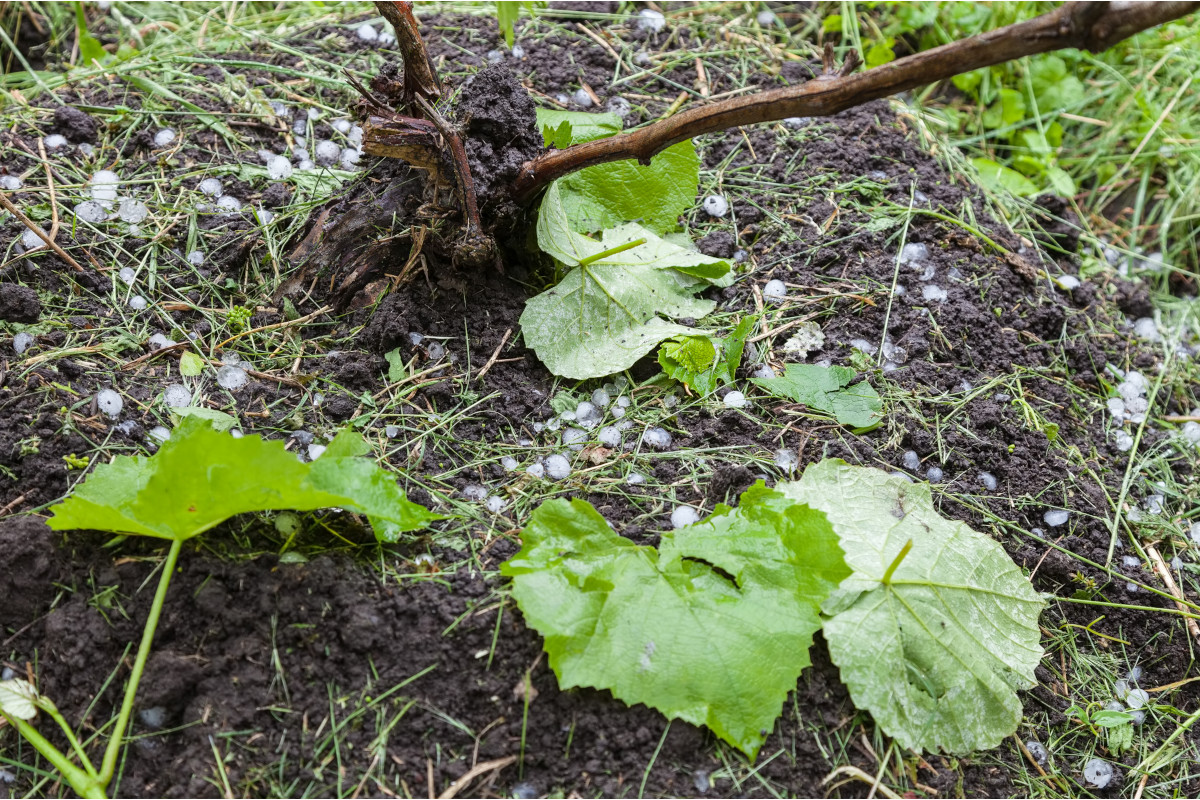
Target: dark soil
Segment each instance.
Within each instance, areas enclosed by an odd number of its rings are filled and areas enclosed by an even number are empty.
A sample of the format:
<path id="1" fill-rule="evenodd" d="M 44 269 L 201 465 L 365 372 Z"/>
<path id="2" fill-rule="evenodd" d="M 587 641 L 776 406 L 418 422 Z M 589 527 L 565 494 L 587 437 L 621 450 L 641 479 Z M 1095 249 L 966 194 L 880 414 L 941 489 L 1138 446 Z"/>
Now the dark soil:
<path id="1" fill-rule="evenodd" d="M 1095 330 L 1143 313 L 1144 288 L 1088 283 L 1069 294 L 1027 277 L 1044 256 L 995 223 L 974 188 L 933 159 L 884 102 L 876 102 L 793 133 L 774 125 L 700 142 L 706 166 L 725 164 L 733 210 L 727 220 L 687 219 L 703 251 L 728 258 L 745 249 L 751 269 L 734 286 L 713 292 L 723 311 L 755 313 L 764 281 L 783 278 L 792 296 L 809 295 L 827 339 L 809 360 L 851 364 L 851 339 L 890 340 L 908 350 L 906 362 L 869 378 L 912 400 L 891 406 L 886 426 L 854 438 L 808 416 L 794 416 L 782 440 L 750 412 L 704 406 L 673 419 L 676 447 L 740 448 L 759 454 L 790 446 L 806 465 L 827 456 L 895 470 L 905 449 L 945 471 L 941 511 L 997 536 L 1041 591 L 1070 595 L 1086 579 L 1139 606 L 1165 606 L 1160 597 L 1127 593 L 1103 573 L 1031 538 L 1006 534 L 980 513 L 951 499 L 961 493 L 1022 530 L 1041 529 L 1045 506 L 1071 508 L 1072 524 L 1051 533 L 1069 551 L 1104 562 L 1108 544 L 1106 488 L 1115 497 L 1125 456 L 1108 443 L 1102 413 L 1077 410 L 1071 387 L 1103 401 L 1105 364 L 1152 371 L 1156 357 Z M 514 530 L 450 549 L 433 536 L 388 548 L 362 547 L 287 564 L 271 553 L 219 559 L 206 546 L 188 547 L 171 590 L 139 698 L 138 737 L 126 751 L 117 794 L 133 797 L 220 796 L 224 780 L 285 794 L 422 795 L 443 790 L 478 762 L 522 754 L 524 761 L 480 778 L 459 796 L 537 795 L 768 796 L 762 781 L 709 780 L 724 764 L 709 733 L 588 689 L 562 692 L 493 570 L 517 549 Z M 106 723 L 118 703 L 123 674 L 100 691 L 142 628 L 159 553 L 151 542 L 110 545 L 102 534 L 52 535 L 36 517 L 11 516 L 62 497 L 78 476 L 63 460 L 106 443 L 115 451 L 138 452 L 147 429 L 163 422 L 152 400 L 173 379 L 168 356 L 119 371 L 87 354 L 19 366 L 66 343 L 65 331 L 55 327 L 19 357 L 4 340 L 0 378 L 0 655 L 19 670 L 32 663 L 41 690 L 87 732 Z M 451 441 L 554 441 L 551 432 L 536 432 L 559 385 L 520 342 L 518 321 L 530 288 L 508 276 L 458 273 L 436 259 L 428 271 L 375 302 L 365 275 L 351 316 L 331 324 L 354 345 L 306 364 L 327 396 L 318 409 L 305 404 L 303 427 L 329 429 L 362 413 L 362 397 L 383 387 L 387 352 L 397 347 L 426 365 L 430 347 L 410 343 L 410 331 L 445 342 L 448 363 L 483 365 L 500 348 L 501 358 L 471 390 L 486 399 L 452 425 Z M 829 770 L 847 761 L 875 775 L 869 720 L 855 711 L 820 640 L 763 753 L 780 752 L 756 773 L 778 791 L 823 797 Z M 472 164 L 483 193 L 491 197 L 540 146 L 529 98 L 503 67 L 492 67 L 462 86 Z M 592 502 L 620 533 L 650 543 L 667 523 L 660 500 L 670 484 L 676 499 L 706 507 L 731 501 L 760 474 L 732 458 L 710 457 L 700 481 L 681 480 L 680 464 L 667 452 L 654 463 L 651 483 L 608 492 L 562 487 Z M 39 319 L 40 297 L 84 320 L 106 315 L 107 276 L 76 283 L 45 254 L 35 271 L 20 257 L 0 267 L 0 320 L 23 323 Z M 612 58 L 584 36 L 542 38 L 510 65 L 530 89 L 552 95 L 586 84 L 605 100 Z M 896 231 L 870 232 L 862 207 L 885 197 L 905 206 L 919 190 L 930 208 L 973 209 L 987 236 L 1021 257 L 1004 259 L 974 235 L 929 217 L 914 216 L 907 239 L 929 246 L 929 280 L 905 264 L 895 278 Z M 1152 611 L 1106 608 L 1101 631 L 1130 641 L 1129 652 L 1142 654 L 1146 686 L 1177 681 L 1193 664 L 1186 636 Z M 390 452 L 414 501 L 431 503 L 469 483 L 514 481 L 496 464 L 480 467 L 465 447 Z M 325 242 L 375 235 L 346 212 L 369 205 L 414 214 L 421 184 L 405 167 L 387 163 L 330 204 Z M 1010 796 L 1022 792 L 995 762 L 1020 760 L 1011 743 L 978 758 L 925 757 L 915 778 L 941 795 Z M 257 378 L 233 394 L 248 431 L 286 437 L 307 394 L 295 385 Z M 441 20 L 427 38 L 453 85 L 483 64 L 462 51 L 483 53 L 499 41 L 484 23 Z M 265 246 L 246 219 L 225 219 L 203 272 L 213 286 L 240 279 Z M 1043 740 L 1068 704 L 1055 667 L 1026 698 L 1026 735 Z M 219 552 L 253 553 L 282 546 L 270 524 L 247 519 L 205 536 Z M 442 415 L 464 406 L 461 388 L 449 379 L 424 383 L 406 403 Z M 1029 424 L 1006 388 L 974 391 L 997 378 L 1018 378 L 1023 398 L 1059 428 L 1055 442 Z M 118 432 L 85 399 L 109 385 L 125 394 L 130 431 Z M 287 189 L 228 180 L 228 192 L 273 208 L 287 203 Z M 54 128 L 75 142 L 95 140 L 98 128 L 70 110 L 54 113 Z M 1047 611 L 1046 627 L 1092 622 L 1091 608 L 1060 603 Z M 325 297 L 305 284 L 281 289 L 302 315 L 318 309 Z M 126 170 L 150 169 L 157 156 L 129 135 Z M 1047 269 L 1074 271 L 1069 231 L 1048 233 L 1062 258 Z M 201 332 L 204 318 L 183 307 L 159 320 Z M 841 731 L 848 745 L 831 759 L 814 729 Z M 384 273 L 404 266 L 408 248 L 381 244 Z M 66 100 L 111 105 L 113 88 L 98 85 Z M 194 281 L 178 258 L 160 263 L 159 280 Z M 635 105 L 629 121 L 661 114 L 669 98 Z M 483 549 L 482 571 L 441 568 Z M 255 326 L 283 320 L 280 308 L 256 310 Z M 799 64 L 757 82 L 801 80 Z M 757 413 L 784 416 L 796 409 L 763 400 Z M 222 152 L 216 135 L 197 132 L 195 146 Z M 1200 700 L 1191 683 L 1172 702 L 1186 708 Z M 952 425 L 944 399 L 969 397 Z M 922 286 L 945 288 L 945 301 L 926 301 Z M 323 262 L 330 271 L 351 263 L 348 251 Z M 12 756 L 13 735 L 0 731 L 0 755 Z M 370 566 L 384 560 L 404 578 L 386 577 Z M 29 134 L 4 132 L 32 156 Z M 838 795 L 865 795 L 867 785 L 849 783 Z M 996 475 L 997 490 L 980 485 L 980 472 Z M 690 82 L 683 66 L 663 77 Z M 126 363 L 144 353 L 133 347 L 119 356 Z M 308 541 L 330 541 L 315 525 Z M 1200 793 L 1194 778 L 1179 792 Z M 24 771 L 12 789 L 28 790 Z"/>

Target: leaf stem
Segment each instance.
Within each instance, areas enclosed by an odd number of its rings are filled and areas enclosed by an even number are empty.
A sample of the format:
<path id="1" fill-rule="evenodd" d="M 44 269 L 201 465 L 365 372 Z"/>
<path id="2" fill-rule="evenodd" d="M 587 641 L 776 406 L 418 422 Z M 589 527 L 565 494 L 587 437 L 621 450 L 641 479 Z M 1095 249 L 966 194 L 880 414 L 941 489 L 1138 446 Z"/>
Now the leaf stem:
<path id="1" fill-rule="evenodd" d="M 1 716 L 11 725 L 43 756 L 57 769 L 62 776 L 82 798 L 105 798 L 104 784 L 86 770 L 72 763 L 67 756 L 41 735 L 37 728 L 27 721 L 0 712 Z"/>
<path id="2" fill-rule="evenodd" d="M 910 538 L 901 549 L 886 571 L 881 581 L 885 585 L 890 585 L 893 574 L 903 561 L 911 550 L 913 546 L 913 540 Z"/>
<path id="3" fill-rule="evenodd" d="M 586 266 L 605 258 L 634 248 L 646 243 L 647 240 L 643 237 L 614 247 L 581 259 L 578 264 L 580 266 Z"/>
<path id="4" fill-rule="evenodd" d="M 118 719 L 106 747 L 99 779 L 101 785 L 106 786 L 111 782 L 132 711 L 137 689 L 147 660 L 167 593 L 184 539 L 175 539 L 171 543 L 151 608 L 143 632 L 137 655 L 130 674 Z"/>

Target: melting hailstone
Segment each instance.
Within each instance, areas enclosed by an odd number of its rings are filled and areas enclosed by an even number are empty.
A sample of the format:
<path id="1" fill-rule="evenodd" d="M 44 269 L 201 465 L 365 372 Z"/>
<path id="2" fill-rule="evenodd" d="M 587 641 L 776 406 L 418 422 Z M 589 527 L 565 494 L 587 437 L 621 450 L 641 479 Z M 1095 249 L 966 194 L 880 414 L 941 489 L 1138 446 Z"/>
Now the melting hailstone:
<path id="1" fill-rule="evenodd" d="M 639 12 L 638 19 L 638 26 L 641 30 L 652 33 L 657 33 L 663 30 L 666 24 L 665 16 L 661 12 L 651 9 L 644 9 Z"/>
<path id="2" fill-rule="evenodd" d="M 644 431 L 642 437 L 642 443 L 650 448 L 658 450 L 666 450 L 672 445 L 672 438 L 669 432 L 660 427 L 651 427 Z"/>
<path id="3" fill-rule="evenodd" d="M 585 429 L 590 430 L 599 425 L 603 418 L 603 413 L 596 405 L 589 401 L 583 401 L 577 407 L 575 411 L 575 418 L 577 423 Z"/>
<path id="4" fill-rule="evenodd" d="M 53 150 L 66 146 L 68 143 L 66 137 L 60 134 L 49 134 L 44 139 L 44 144 L 48 149 Z"/>
<path id="5" fill-rule="evenodd" d="M 632 112 L 632 107 L 628 100 L 620 96 L 614 96 L 607 101 L 606 106 L 608 111 L 622 117 L 628 116 Z M 513 49 L 515 54 L 516 48 Z"/>
<path id="6" fill-rule="evenodd" d="M 910 450 L 904 452 L 902 456 L 902 463 L 905 469 L 916 472 L 920 466 L 920 460 L 919 455 L 914 451 Z"/>
<path id="7" fill-rule="evenodd" d="M 978 477 L 981 485 L 986 489 L 990 491 L 995 491 L 998 486 L 998 480 L 993 474 L 986 472 L 981 472 Z"/>
<path id="8" fill-rule="evenodd" d="M 172 143 L 176 137 L 176 132 L 170 128 L 165 128 L 156 132 L 154 139 L 154 145 L 160 148 L 165 147 Z"/>
<path id="9" fill-rule="evenodd" d="M 249 377 L 247 373 L 242 367 L 235 365 L 224 365 L 217 370 L 217 381 L 220 386 L 228 390 L 236 390 L 242 388 L 248 383 Z"/>
<path id="10" fill-rule="evenodd" d="M 548 476 L 555 480 L 562 480 L 568 477 L 572 471 L 570 463 L 566 457 L 558 454 L 554 454 L 545 459 L 545 471 Z"/>
<path id="11" fill-rule="evenodd" d="M 339 159 L 341 152 L 341 147 L 337 144 L 329 140 L 319 140 L 314 147 L 314 159 L 319 165 L 327 166 L 332 164 Z"/>
<path id="12" fill-rule="evenodd" d="M 107 212 L 103 206 L 98 202 L 94 200 L 87 200 L 76 206 L 74 210 L 76 217 L 80 220 L 92 224 L 97 224 L 103 222 L 107 217 Z"/>
<path id="13" fill-rule="evenodd" d="M 230 195 L 223 195 L 217 201 L 216 205 L 220 209 L 227 215 L 235 213 L 241 209 L 242 205 L 241 201 L 237 198 Z"/>
<path id="14" fill-rule="evenodd" d="M 706 213 L 714 217 L 723 217 L 729 212 L 729 203 L 724 197 L 717 195 L 709 195 L 703 201 L 703 207 Z"/>
<path id="15" fill-rule="evenodd" d="M 23 184 L 21 178 L 14 176 L 7 176 L 0 176 L 0 189 L 11 191 L 19 190 Z"/>
<path id="16" fill-rule="evenodd" d="M 350 120 L 343 118 L 341 119 L 337 119 L 331 122 L 331 126 L 340 134 L 345 135 L 350 132 L 352 125 Z"/>
<path id="17" fill-rule="evenodd" d="M 1158 326 L 1152 318 L 1144 317 L 1135 321 L 1133 329 L 1136 336 L 1147 341 L 1158 341 L 1160 337 Z"/>
<path id="18" fill-rule="evenodd" d="M 27 229 L 22 233 L 21 242 L 27 251 L 31 251 L 46 247 L 45 241 L 32 230 Z"/>
<path id="19" fill-rule="evenodd" d="M 136 224 L 142 222 L 149 215 L 149 211 L 146 205 L 140 201 L 132 198 L 127 198 L 121 202 L 118 211 L 118 215 L 122 221 L 131 224 Z"/>
<path id="20" fill-rule="evenodd" d="M 900 263 L 920 262 L 928 259 L 930 254 L 926 244 L 918 242 L 910 242 L 905 244 L 900 253 Z"/>
<path id="21" fill-rule="evenodd" d="M 134 295 L 127 301 L 130 308 L 137 311 L 144 310 L 147 306 L 147 302 L 145 298 L 140 295 Z"/>
<path id="22" fill-rule="evenodd" d="M 541 479 L 545 474 L 545 466 L 541 463 L 533 463 L 525 470 L 530 476 Z"/>
<path id="23" fill-rule="evenodd" d="M 776 21 L 776 16 L 772 11 L 768 10 L 758 12 L 756 19 L 759 25 L 765 27 L 769 27 L 774 25 Z"/>
<path id="24" fill-rule="evenodd" d="M 627 485 L 637 485 L 645 483 L 646 477 L 638 472 L 630 472 L 625 481 Z"/>
<path id="25" fill-rule="evenodd" d="M 1030 740 L 1025 743 L 1025 747 L 1038 765 L 1044 766 L 1048 763 L 1049 754 L 1045 746 L 1035 740 Z"/>
<path id="26" fill-rule="evenodd" d="M 285 180 L 291 176 L 293 169 L 292 165 L 287 157 L 280 155 L 274 155 L 267 164 L 267 169 L 269 177 L 273 180 Z"/>
<path id="27" fill-rule="evenodd" d="M 1088 784 L 1100 789 L 1107 787 L 1113 778 L 1113 766 L 1108 762 L 1099 758 L 1093 758 L 1086 763 L 1083 772 L 1084 777 Z"/>
<path id="28" fill-rule="evenodd" d="M 493 495 L 487 498 L 485 502 L 486 508 L 493 513 L 501 513 L 505 508 L 507 504 L 504 499 L 499 496 Z"/>
<path id="29" fill-rule="evenodd" d="M 729 408 L 744 408 L 747 404 L 747 399 L 744 393 L 736 390 L 727 393 L 723 400 L 725 406 Z"/>
<path id="30" fill-rule="evenodd" d="M 356 28 L 355 33 L 356 37 L 363 42 L 372 43 L 377 42 L 379 38 L 379 33 L 372 25 L 365 23 Z"/>
<path id="31" fill-rule="evenodd" d="M 205 259 L 204 253 L 198 250 L 192 250 L 187 256 L 187 262 L 194 266 L 199 266 L 203 264 Z"/>
<path id="32" fill-rule="evenodd" d="M 783 353 L 794 360 L 803 361 L 810 352 L 822 350 L 826 336 L 816 322 L 808 321 L 800 325 L 795 334 L 786 341 L 783 346 Z"/>
<path id="33" fill-rule="evenodd" d="M 203 179 L 198 185 L 199 191 L 209 197 L 215 198 L 222 195 L 223 187 L 221 181 L 216 178 L 211 177 Z"/>
<path id="34" fill-rule="evenodd" d="M 509 456 L 501 457 L 501 465 L 508 471 L 515 471 L 518 467 L 518 461 L 513 457 Z"/>
<path id="35" fill-rule="evenodd" d="M 112 389 L 104 389 L 97 393 L 95 398 L 97 407 L 102 413 L 111 418 L 117 417 L 121 412 L 123 408 L 123 399 L 119 393 Z"/>
<path id="36" fill-rule="evenodd" d="M 787 292 L 786 284 L 782 280 L 776 279 L 772 279 L 766 283 L 762 291 L 764 299 L 773 300 L 777 301 L 786 298 Z"/>
<path id="37" fill-rule="evenodd" d="M 926 476 L 927 480 L 931 483 L 938 483 L 942 481 L 944 477 L 944 472 L 942 468 L 937 466 L 932 466 L 927 469 Z"/>
<path id="38" fill-rule="evenodd" d="M 135 281 L 136 277 L 136 271 L 132 268 L 127 266 L 120 269 L 118 273 L 118 276 L 121 281 L 128 285 L 132 285 Z"/>
<path id="39" fill-rule="evenodd" d="M 598 408 L 605 408 L 610 404 L 611 400 L 608 390 L 605 388 L 598 388 L 592 392 L 591 399 L 592 404 Z"/>
<path id="40" fill-rule="evenodd" d="M 572 100 L 578 105 L 583 108 L 589 108 L 594 104 L 592 99 L 588 92 L 584 89 L 580 88 L 573 93 Z"/>
<path id="41" fill-rule="evenodd" d="M 155 426 L 148 431 L 148 437 L 161 442 L 168 440 L 171 436 L 170 430 L 163 426 Z"/>
<path id="42" fill-rule="evenodd" d="M 768 365 L 764 364 L 756 368 L 753 374 L 754 377 L 762 379 L 772 379 L 778 377 L 774 369 Z"/>
<path id="43" fill-rule="evenodd" d="M 597 438 L 601 443 L 608 447 L 613 448 L 620 446 L 623 438 L 620 430 L 614 426 L 606 426 L 599 431 Z"/>
<path id="44" fill-rule="evenodd" d="M 1139 688 L 1134 688 L 1129 690 L 1124 699 L 1126 706 L 1131 709 L 1140 709 L 1149 704 L 1150 700 L 1150 695 L 1146 690 Z"/>
<path id="45" fill-rule="evenodd" d="M 928 284 L 922 287 L 922 294 L 925 300 L 933 302 L 943 302 L 948 298 L 948 293 L 939 286 L 932 284 Z"/>
<path id="46" fill-rule="evenodd" d="M 699 514 L 693 507 L 685 505 L 679 505 L 671 512 L 671 524 L 674 529 L 679 529 L 695 523 L 699 520 Z"/>
<path id="47" fill-rule="evenodd" d="M 776 451 L 774 458 L 774 462 L 777 467 L 783 470 L 790 471 L 795 469 L 798 465 L 798 456 L 796 451 L 786 448 L 781 448 Z"/>
<path id="48" fill-rule="evenodd" d="M 574 450 L 581 450 L 589 437 L 588 433 L 584 429 L 573 427 L 567 427 L 562 434 L 562 444 Z"/>
<path id="49" fill-rule="evenodd" d="M 192 393 L 184 386 L 180 384 L 174 384 L 167 387 L 163 393 L 163 400 L 166 406 L 173 408 L 184 407 L 191 405 L 192 400 Z"/>
<path id="50" fill-rule="evenodd" d="M 326 450 L 326 445 L 313 443 L 308 445 L 307 450 L 307 454 L 310 461 L 314 461 L 320 457 Z"/>
<path id="51" fill-rule="evenodd" d="M 1070 514 L 1068 510 L 1054 509 L 1045 512 L 1043 518 L 1046 525 L 1050 527 L 1060 527 L 1068 521 Z"/>
<path id="52" fill-rule="evenodd" d="M 461 490 L 461 494 L 465 499 L 475 501 L 483 501 L 488 495 L 486 488 L 478 484 L 468 484 Z"/>
<path id="53" fill-rule="evenodd" d="M 156 333 L 149 337 L 148 342 L 152 351 L 159 350 L 174 345 L 175 343 L 172 339 L 161 333 Z"/>

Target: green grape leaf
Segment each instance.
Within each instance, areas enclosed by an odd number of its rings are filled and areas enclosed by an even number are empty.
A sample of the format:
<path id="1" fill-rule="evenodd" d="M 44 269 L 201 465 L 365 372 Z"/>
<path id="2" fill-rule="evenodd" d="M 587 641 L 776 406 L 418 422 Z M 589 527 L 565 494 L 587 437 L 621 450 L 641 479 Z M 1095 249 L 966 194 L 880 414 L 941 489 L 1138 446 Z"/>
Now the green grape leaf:
<path id="1" fill-rule="evenodd" d="M 984 187 L 992 191 L 1006 191 L 1017 196 L 1027 197 L 1038 194 L 1037 186 L 1020 173 L 993 160 L 979 157 L 969 159 L 978 171 L 980 182 Z"/>
<path id="2" fill-rule="evenodd" d="M 550 108 L 536 108 L 536 124 L 542 132 L 545 146 L 563 149 L 572 145 L 610 136 L 620 132 L 624 126 L 620 116 L 612 112 L 594 113 L 562 110 Z"/>
<path id="3" fill-rule="evenodd" d="M 833 458 L 809 467 L 800 480 L 777 487 L 788 497 L 824 512 L 836 531 L 852 574 L 825 603 L 824 638 L 857 707 L 868 710 L 883 730 L 905 748 L 961 754 L 992 748 L 1015 731 L 1022 717 L 1022 703 L 1016 693 L 1035 684 L 1034 671 L 1042 656 L 1038 618 L 1045 603 L 999 544 L 962 523 L 942 518 L 934 508 L 928 483 L 914 484 L 874 468 L 857 467 Z M 906 545 L 912 548 L 898 560 Z"/>
<path id="4" fill-rule="evenodd" d="M 807 405 L 811 409 L 831 414 L 839 423 L 857 429 L 869 428 L 878 424 L 883 418 L 882 400 L 875 388 L 865 381 L 850 385 L 856 376 L 855 370 L 842 366 L 822 367 L 815 364 L 787 364 L 785 375 L 776 378 L 752 379 L 754 383 L 776 396 Z"/>
<path id="5" fill-rule="evenodd" d="M 728 337 L 720 338 L 701 335 L 677 336 L 662 343 L 658 355 L 658 361 L 668 376 L 685 384 L 703 396 L 711 393 L 721 386 L 733 383 L 736 371 L 740 365 L 746 339 L 753 327 L 754 317 L 745 317 Z"/>
<path id="6" fill-rule="evenodd" d="M 542 635 L 549 662 L 563 689 L 588 686 L 608 690 L 628 704 L 644 703 L 668 716 L 706 727 L 754 759 L 805 665 L 814 633 L 822 626 L 817 607 L 849 573 L 826 517 L 757 483 L 743 494 L 736 510 L 722 505 L 707 520 L 663 535 L 658 549 L 637 545 L 613 532 L 591 505 L 581 500 L 551 500 L 536 509 L 522 535 L 523 548 L 500 569 L 513 580 L 512 592 L 528 624 Z"/>
<path id="7" fill-rule="evenodd" d="M 171 408 L 171 413 L 179 417 L 192 417 L 206 420 L 216 431 L 227 431 L 237 425 L 237 418 L 227 413 L 201 406 L 187 406 Z"/>
<path id="8" fill-rule="evenodd" d="M 676 335 L 692 333 L 692 329 L 663 319 L 660 314 L 672 319 L 705 317 L 715 306 L 716 302 L 692 296 L 700 287 L 726 279 L 731 268 L 729 263 L 674 244 L 633 223 L 604 231 L 598 241 L 573 230 L 563 205 L 559 182 L 552 184 L 541 204 L 537 226 L 539 248 L 572 269 L 556 286 L 530 299 L 520 319 L 523 337 L 539 358 L 556 375 L 578 379 L 599 377 L 626 369 L 663 340 Z"/>
<path id="9" fill-rule="evenodd" d="M 87 528 L 172 539 L 189 539 L 237 514 L 255 511 L 288 509 L 307 510 L 338 506 L 366 514 L 380 541 L 395 541 L 401 533 L 422 527 L 440 517 L 406 498 L 392 474 L 378 467 L 372 459 L 360 457 L 369 450 L 358 434 L 347 431 L 340 433 L 317 460 L 307 464 L 285 449 L 283 441 L 265 441 L 255 434 L 237 438 L 214 430 L 207 420 L 187 415 L 154 456 L 119 456 L 99 466 L 64 502 L 52 507 L 48 526 L 57 530 Z"/>
<path id="10" fill-rule="evenodd" d="M 190 351 L 186 351 L 181 354 L 179 368 L 181 375 L 188 377 L 196 377 L 203 373 L 204 365 L 204 361 L 196 354 Z"/>
<path id="11" fill-rule="evenodd" d="M 515 24 L 519 17 L 520 7 L 518 2 L 502 2 L 495 3 L 498 26 L 508 47 L 512 48 L 515 38 Z"/>

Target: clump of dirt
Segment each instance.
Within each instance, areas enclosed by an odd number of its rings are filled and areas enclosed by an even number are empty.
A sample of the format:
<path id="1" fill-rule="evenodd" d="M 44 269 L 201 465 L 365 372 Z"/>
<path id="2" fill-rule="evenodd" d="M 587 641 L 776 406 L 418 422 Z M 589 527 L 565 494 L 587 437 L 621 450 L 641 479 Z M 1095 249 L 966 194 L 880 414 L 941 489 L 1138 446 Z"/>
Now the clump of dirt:
<path id="1" fill-rule="evenodd" d="M 496 64 L 476 74 L 463 85 L 456 113 L 465 126 L 468 159 L 482 206 L 488 208 L 505 201 L 509 184 L 516 178 L 523 164 L 533 159 L 544 150 L 542 136 L 536 125 L 536 107 L 528 92 L 509 68 L 502 64 Z"/>
<path id="2" fill-rule="evenodd" d="M 54 113 L 53 131 L 64 136 L 73 143 L 91 142 L 95 141 L 98 128 L 98 122 L 82 110 L 69 106 L 60 106 Z"/>
<path id="3" fill-rule="evenodd" d="M 35 290 L 15 284 L 7 283 L 0 283 L 0 320 L 19 323 L 33 323 L 37 321 L 41 313 L 41 303 Z"/>

